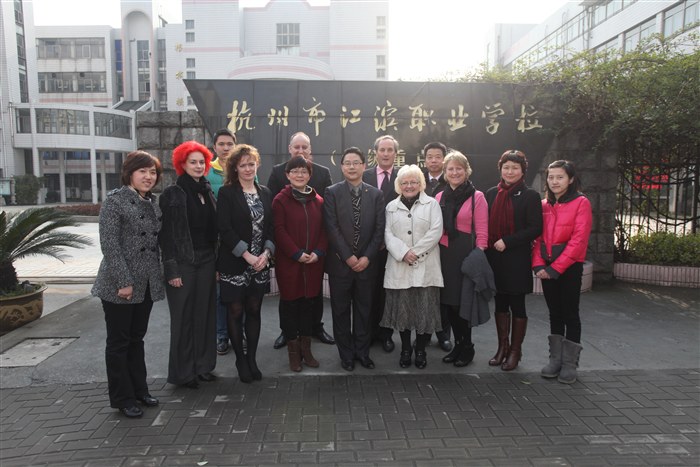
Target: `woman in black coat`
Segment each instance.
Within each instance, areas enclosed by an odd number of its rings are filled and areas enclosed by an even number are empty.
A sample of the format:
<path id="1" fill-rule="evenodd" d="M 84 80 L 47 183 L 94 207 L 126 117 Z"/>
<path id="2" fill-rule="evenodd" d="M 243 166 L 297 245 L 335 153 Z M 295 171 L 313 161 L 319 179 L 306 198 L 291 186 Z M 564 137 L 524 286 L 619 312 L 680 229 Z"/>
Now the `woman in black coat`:
<path id="1" fill-rule="evenodd" d="M 502 370 L 511 371 L 517 367 L 522 355 L 521 349 L 527 326 L 527 317 L 525 305 L 525 295 L 532 292 L 531 251 L 532 243 L 542 232 L 542 208 L 539 194 L 525 185 L 525 176 L 527 168 L 527 159 L 523 152 L 515 150 L 507 150 L 499 159 L 498 166 L 501 176 L 501 182 L 487 191 L 486 197 L 489 207 L 489 247 L 486 253 L 494 274 L 497 292 L 495 299 L 495 317 L 498 339 L 498 349 L 495 355 L 488 363 L 492 366 L 501 366 Z M 511 325 L 511 311 L 513 316 Z"/>
<path id="2" fill-rule="evenodd" d="M 274 227 L 272 219 L 272 197 L 270 191 L 257 183 L 256 176 L 260 161 L 258 151 L 252 146 L 242 144 L 237 146 L 227 160 L 226 179 L 218 194 L 218 226 L 221 241 L 217 266 L 220 277 L 219 281 L 221 302 L 228 308 L 228 324 L 229 334 L 236 357 L 236 365 L 240 381 L 246 383 L 263 378 L 256 362 L 256 356 L 261 326 L 261 307 L 264 294 L 270 291 L 270 259 L 274 251 Z M 244 325 L 248 351 L 243 352 L 243 329 Z"/>
<path id="3" fill-rule="evenodd" d="M 170 347 L 167 379 L 169 383 L 197 389 L 200 381 L 210 382 L 216 378 L 212 371 L 216 365 L 216 288 L 215 251 L 217 242 L 216 219 L 216 202 L 209 183 L 205 176 L 209 169 L 212 155 L 206 147 L 195 141 L 186 141 L 173 150 L 173 166 L 178 176 L 175 184 L 166 188 L 160 198 L 160 206 L 163 213 L 163 227 L 160 235 L 167 299 L 170 311 Z"/>

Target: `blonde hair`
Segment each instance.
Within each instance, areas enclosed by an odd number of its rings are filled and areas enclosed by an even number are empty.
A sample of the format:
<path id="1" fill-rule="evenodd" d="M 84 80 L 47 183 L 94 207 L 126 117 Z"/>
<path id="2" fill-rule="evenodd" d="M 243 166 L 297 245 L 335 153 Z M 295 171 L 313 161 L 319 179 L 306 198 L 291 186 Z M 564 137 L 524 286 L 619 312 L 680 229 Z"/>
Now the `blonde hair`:
<path id="1" fill-rule="evenodd" d="M 397 174 L 397 177 L 394 184 L 395 192 L 400 195 L 402 193 L 400 185 L 403 179 L 410 177 L 414 177 L 419 180 L 420 188 L 420 192 L 424 191 L 426 187 L 426 183 L 424 175 L 420 168 L 416 165 L 411 164 L 401 167 Z"/>
<path id="2" fill-rule="evenodd" d="M 468 160 L 466 156 L 459 151 L 453 150 L 446 155 L 444 159 L 443 166 L 443 170 L 446 171 L 447 166 L 449 162 L 455 162 L 462 166 L 466 170 L 467 180 L 471 176 L 472 170 Z"/>

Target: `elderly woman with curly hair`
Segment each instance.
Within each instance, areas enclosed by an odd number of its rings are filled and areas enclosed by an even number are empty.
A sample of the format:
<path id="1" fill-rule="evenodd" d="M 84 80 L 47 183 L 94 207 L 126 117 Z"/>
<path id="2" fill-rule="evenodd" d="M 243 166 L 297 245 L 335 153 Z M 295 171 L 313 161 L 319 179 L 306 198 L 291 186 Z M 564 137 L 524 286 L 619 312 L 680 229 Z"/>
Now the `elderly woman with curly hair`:
<path id="1" fill-rule="evenodd" d="M 200 381 L 212 381 L 216 378 L 211 372 L 216 364 L 216 259 L 215 250 L 217 239 L 216 203 L 209 183 L 205 177 L 210 167 L 212 154 L 205 146 L 195 141 L 188 141 L 175 148 L 172 158 L 173 166 L 178 176 L 176 183 L 166 188 L 160 198 L 160 206 L 163 213 L 163 224 L 160 236 L 165 278 L 167 282 L 166 292 L 171 318 L 171 333 L 168 376 L 169 383 L 196 389 Z"/>

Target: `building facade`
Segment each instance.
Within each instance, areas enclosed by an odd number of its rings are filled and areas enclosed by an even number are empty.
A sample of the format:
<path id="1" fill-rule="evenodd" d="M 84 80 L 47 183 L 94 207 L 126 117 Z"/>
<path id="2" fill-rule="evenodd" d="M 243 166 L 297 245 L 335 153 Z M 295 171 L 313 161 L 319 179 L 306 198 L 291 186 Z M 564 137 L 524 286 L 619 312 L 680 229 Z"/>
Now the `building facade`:
<path id="1" fill-rule="evenodd" d="M 533 67 L 585 50 L 600 51 L 613 50 L 625 53 L 633 50 L 655 33 L 665 37 L 673 37 L 698 29 L 700 11 L 699 0 L 663 1 L 623 0 L 588 0 L 579 2 L 569 2 L 539 25 L 528 25 L 496 24 L 487 46 L 487 64 L 489 68 L 496 67 L 510 68 L 514 66 Z"/>
<path id="2" fill-rule="evenodd" d="M 359 3 L 347 0 L 328 0 L 328 5 L 314 6 L 303 0 L 295 1 L 271 0 L 261 7 L 242 7 L 237 0 L 182 0 L 182 23 L 168 23 L 152 0 L 121 0 L 121 27 L 99 26 L 33 26 L 32 2 L 27 0 L 0 1 L 0 181 L 0 190 L 5 202 L 12 202 L 10 182 L 15 175 L 32 174 L 42 178 L 44 187 L 37 202 L 98 201 L 119 184 L 119 173 L 124 156 L 136 148 L 135 112 L 154 110 L 196 110 L 183 82 L 188 79 L 386 80 L 388 75 L 388 0 Z"/>

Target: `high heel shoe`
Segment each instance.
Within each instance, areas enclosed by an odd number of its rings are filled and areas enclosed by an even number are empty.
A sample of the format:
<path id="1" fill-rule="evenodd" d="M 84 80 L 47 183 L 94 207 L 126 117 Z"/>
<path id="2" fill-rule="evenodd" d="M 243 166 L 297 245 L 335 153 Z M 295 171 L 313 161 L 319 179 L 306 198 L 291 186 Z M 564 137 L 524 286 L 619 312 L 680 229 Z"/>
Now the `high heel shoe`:
<path id="1" fill-rule="evenodd" d="M 252 379 L 258 381 L 262 379 L 262 374 L 257 365 L 255 358 L 255 356 L 251 356 L 250 354 L 247 354 L 248 365 Z"/>
<path id="2" fill-rule="evenodd" d="M 247 360 L 244 356 L 244 358 L 240 358 L 236 360 L 236 367 L 238 372 L 239 380 L 243 383 L 252 383 L 253 379 Z"/>

